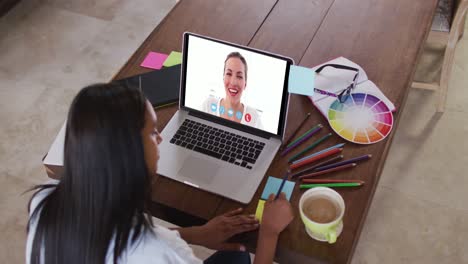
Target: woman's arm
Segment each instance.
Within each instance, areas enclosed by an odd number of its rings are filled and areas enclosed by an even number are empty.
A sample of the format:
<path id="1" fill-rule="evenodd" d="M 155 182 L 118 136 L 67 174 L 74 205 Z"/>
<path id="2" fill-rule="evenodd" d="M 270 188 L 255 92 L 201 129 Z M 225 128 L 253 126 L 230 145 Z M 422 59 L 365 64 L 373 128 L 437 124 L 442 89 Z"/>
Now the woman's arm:
<path id="1" fill-rule="evenodd" d="M 200 245 L 217 250 L 222 250 L 245 251 L 245 245 L 223 242 L 236 234 L 253 230 L 258 228 L 258 224 L 253 215 L 241 215 L 242 208 L 235 210 L 214 218 L 204 225 L 177 229 L 184 240 L 190 244 Z M 270 195 L 265 205 L 257 243 L 257 249 L 254 264 L 262 264 L 266 263 L 271 264 L 273 261 L 279 235 L 284 230 L 294 217 L 292 207 L 282 192 L 278 199 L 274 201 L 274 194 Z"/>
<path id="2" fill-rule="evenodd" d="M 292 208 L 290 204 L 287 200 L 285 194 L 282 192 L 278 199 L 274 201 L 274 194 L 271 194 L 265 204 L 262 220 L 257 243 L 257 247 L 254 264 L 272 264 L 276 250 L 277 243 L 279 235 L 294 218 Z"/>
<path id="3" fill-rule="evenodd" d="M 253 215 L 241 215 L 242 208 L 240 208 L 216 217 L 211 220 L 204 225 L 177 229 L 181 237 L 190 244 L 200 245 L 217 250 L 224 250 L 245 251 L 245 246 L 237 243 L 225 243 L 226 240 L 237 234 L 254 230 L 258 228 L 258 222 Z"/>
<path id="4" fill-rule="evenodd" d="M 261 264 L 266 263 L 270 264 L 273 263 L 275 253 L 277 244 L 278 236 L 278 234 L 270 233 L 264 230 L 260 229 L 259 235 L 257 243 L 257 248 L 255 256 L 254 264 Z"/>

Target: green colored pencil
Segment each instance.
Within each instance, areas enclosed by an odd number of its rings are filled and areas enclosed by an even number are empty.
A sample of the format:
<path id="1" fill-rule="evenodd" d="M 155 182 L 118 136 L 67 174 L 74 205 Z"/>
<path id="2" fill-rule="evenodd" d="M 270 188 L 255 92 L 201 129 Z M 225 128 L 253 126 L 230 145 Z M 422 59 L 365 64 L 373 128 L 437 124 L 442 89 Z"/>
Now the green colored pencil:
<path id="1" fill-rule="evenodd" d="M 323 125 L 319 124 L 315 126 L 310 129 L 302 135 L 291 142 L 285 147 L 288 147 L 292 146 L 292 145 L 306 136 L 313 130 Z"/>
<path id="2" fill-rule="evenodd" d="M 327 139 L 332 136 L 332 133 L 329 133 L 316 141 L 305 149 L 298 153 L 294 155 L 290 158 L 289 157 L 288 162 L 290 162 L 295 159 L 301 155 L 314 148 Z"/>
<path id="3" fill-rule="evenodd" d="M 357 187 L 362 185 L 362 183 L 358 182 L 354 182 L 356 183 L 330 183 L 312 184 L 302 184 L 300 185 L 300 189 L 308 189 L 316 187 Z"/>

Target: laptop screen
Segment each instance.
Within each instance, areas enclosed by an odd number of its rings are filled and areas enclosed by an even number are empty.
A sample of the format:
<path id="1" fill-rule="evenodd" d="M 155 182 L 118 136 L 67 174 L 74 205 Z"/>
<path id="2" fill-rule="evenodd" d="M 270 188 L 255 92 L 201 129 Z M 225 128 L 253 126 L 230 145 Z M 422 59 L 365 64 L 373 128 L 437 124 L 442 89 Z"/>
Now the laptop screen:
<path id="1" fill-rule="evenodd" d="M 185 95 L 183 99 L 183 106 L 200 111 L 247 126 L 259 129 L 272 134 L 280 135 L 284 118 L 281 111 L 286 108 L 287 94 L 286 82 L 289 59 L 239 46 L 189 34 L 186 38 L 184 59 L 185 67 Z"/>

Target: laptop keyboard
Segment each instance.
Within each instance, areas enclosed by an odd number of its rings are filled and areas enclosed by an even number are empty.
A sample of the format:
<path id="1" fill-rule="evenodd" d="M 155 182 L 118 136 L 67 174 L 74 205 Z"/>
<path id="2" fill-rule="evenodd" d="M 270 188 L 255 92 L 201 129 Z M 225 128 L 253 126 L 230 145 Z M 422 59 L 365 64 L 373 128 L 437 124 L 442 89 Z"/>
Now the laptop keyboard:
<path id="1" fill-rule="evenodd" d="M 206 125 L 201 123 L 186 119 L 170 141 L 170 143 L 205 154 L 210 156 L 248 169 L 252 169 L 253 163 L 254 165 L 264 147 L 265 143 L 261 142 L 229 132 Z"/>

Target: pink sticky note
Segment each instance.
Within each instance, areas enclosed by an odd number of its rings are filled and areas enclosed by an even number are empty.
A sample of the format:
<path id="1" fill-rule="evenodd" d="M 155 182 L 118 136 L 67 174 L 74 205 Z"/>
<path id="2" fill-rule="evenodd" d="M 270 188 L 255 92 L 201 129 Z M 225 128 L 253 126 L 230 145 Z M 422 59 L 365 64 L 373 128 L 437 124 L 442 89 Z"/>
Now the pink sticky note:
<path id="1" fill-rule="evenodd" d="M 168 56 L 168 55 L 160 53 L 154 52 L 149 52 L 145 59 L 143 61 L 140 66 L 153 69 L 161 69 L 164 62 Z"/>

